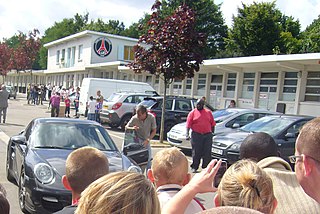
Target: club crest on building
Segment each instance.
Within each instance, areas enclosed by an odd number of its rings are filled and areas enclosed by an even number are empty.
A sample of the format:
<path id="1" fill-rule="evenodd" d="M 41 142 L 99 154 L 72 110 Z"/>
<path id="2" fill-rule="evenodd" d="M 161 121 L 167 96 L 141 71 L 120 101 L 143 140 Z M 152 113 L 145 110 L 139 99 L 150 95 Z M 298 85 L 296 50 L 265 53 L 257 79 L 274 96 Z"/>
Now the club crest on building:
<path id="1" fill-rule="evenodd" d="M 112 44 L 110 40 L 108 38 L 104 37 L 99 37 L 99 38 L 95 40 L 94 45 L 94 50 L 97 55 L 101 57 L 105 57 L 109 55 L 111 53 L 112 49 Z"/>

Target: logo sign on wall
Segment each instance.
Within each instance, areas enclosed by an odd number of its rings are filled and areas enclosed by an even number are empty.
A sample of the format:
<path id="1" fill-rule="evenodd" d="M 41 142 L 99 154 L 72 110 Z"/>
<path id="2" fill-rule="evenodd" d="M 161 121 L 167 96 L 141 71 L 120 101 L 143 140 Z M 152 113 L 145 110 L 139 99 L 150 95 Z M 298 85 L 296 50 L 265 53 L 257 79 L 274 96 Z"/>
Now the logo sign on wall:
<path id="1" fill-rule="evenodd" d="M 112 49 L 112 44 L 110 40 L 108 38 L 104 37 L 99 37 L 99 38 L 95 40 L 94 45 L 94 50 L 97 55 L 101 57 L 105 57 L 109 55 L 111 53 Z"/>

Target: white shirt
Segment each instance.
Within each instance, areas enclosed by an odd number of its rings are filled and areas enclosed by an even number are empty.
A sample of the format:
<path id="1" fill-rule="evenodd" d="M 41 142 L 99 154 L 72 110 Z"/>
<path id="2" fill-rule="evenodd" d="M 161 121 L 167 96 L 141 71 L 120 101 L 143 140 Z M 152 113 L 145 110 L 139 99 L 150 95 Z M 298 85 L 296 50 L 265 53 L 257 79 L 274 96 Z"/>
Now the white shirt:
<path id="1" fill-rule="evenodd" d="M 88 105 L 88 113 L 95 113 L 95 112 L 96 107 L 95 109 L 96 101 L 94 100 L 90 101 L 92 100 L 89 100 Z"/>
<path id="2" fill-rule="evenodd" d="M 160 203 L 161 208 L 163 208 L 163 207 L 178 191 L 182 189 L 182 186 L 175 184 L 166 184 L 168 185 L 164 185 L 157 188 L 157 192 Z M 184 213 L 187 214 L 192 214 L 200 212 L 204 210 L 200 204 L 194 199 L 193 199 L 188 206 Z"/>

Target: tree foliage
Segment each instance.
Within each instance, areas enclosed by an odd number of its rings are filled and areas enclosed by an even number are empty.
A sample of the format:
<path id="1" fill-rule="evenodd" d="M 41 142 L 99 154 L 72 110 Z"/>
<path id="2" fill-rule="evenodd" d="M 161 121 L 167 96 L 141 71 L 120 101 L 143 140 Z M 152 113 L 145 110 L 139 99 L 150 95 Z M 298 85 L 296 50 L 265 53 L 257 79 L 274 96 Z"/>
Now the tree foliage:
<path id="1" fill-rule="evenodd" d="M 200 0 L 196 1 L 192 0 L 162 0 L 163 7 L 162 8 L 161 13 L 165 16 L 172 13 L 178 6 L 184 4 L 190 7 L 194 11 L 195 15 L 195 24 L 197 32 L 203 33 L 207 35 L 207 39 L 205 48 L 203 49 L 203 53 L 206 59 L 215 58 L 217 57 L 218 52 L 225 49 L 225 45 L 224 38 L 227 37 L 227 26 L 225 25 L 221 10 L 220 9 L 220 5 L 215 5 L 213 0 Z"/>
<path id="2" fill-rule="evenodd" d="M 279 45 L 281 29 L 281 12 L 275 8 L 275 2 L 270 3 L 266 2 L 258 3 L 254 2 L 253 4 L 248 6 L 242 3 L 242 8 L 238 8 L 238 15 L 233 17 L 233 25 L 229 35 L 229 39 L 236 44 L 238 50 L 236 50 L 246 56 L 257 55 L 265 55 L 272 54 L 275 47 Z"/>
<path id="3" fill-rule="evenodd" d="M 313 20 L 313 21 L 305 30 L 302 34 L 302 39 L 301 44 L 302 42 L 301 52 L 304 53 L 311 53 L 320 52 L 320 14 L 317 19 Z"/>
<path id="4" fill-rule="evenodd" d="M 3 42 L 1 42 L 0 45 L 0 73 L 2 76 L 6 76 L 6 75 L 10 69 L 10 62 L 12 50 L 7 43 Z"/>
<path id="5" fill-rule="evenodd" d="M 202 48 L 205 47 L 206 41 L 205 35 L 196 31 L 195 26 L 195 16 L 193 11 L 186 5 L 179 6 L 173 14 L 166 17 L 161 17 L 161 5 L 160 1 L 156 1 L 152 8 L 153 12 L 150 19 L 147 24 L 148 32 L 140 37 L 138 44 L 134 47 L 135 53 L 135 60 L 129 65 L 134 71 L 139 72 L 145 71 L 163 78 L 165 86 L 163 103 L 165 103 L 166 97 L 166 91 L 167 85 L 171 83 L 174 79 L 178 79 L 182 80 L 186 77 L 193 77 L 195 72 L 199 71 L 200 65 L 203 61 L 204 57 L 202 53 Z M 162 108 L 162 117 L 160 133 L 160 141 L 163 141 L 164 120 L 164 108 Z"/>

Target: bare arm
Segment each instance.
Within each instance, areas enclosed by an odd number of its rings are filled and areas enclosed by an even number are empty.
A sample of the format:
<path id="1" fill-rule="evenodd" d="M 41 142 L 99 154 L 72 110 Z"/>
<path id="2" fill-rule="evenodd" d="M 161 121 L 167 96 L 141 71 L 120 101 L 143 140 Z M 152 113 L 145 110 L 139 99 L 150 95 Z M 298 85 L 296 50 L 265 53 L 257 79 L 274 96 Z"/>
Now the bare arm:
<path id="1" fill-rule="evenodd" d="M 185 211 L 187 207 L 191 201 L 195 196 L 198 193 L 214 192 L 217 190 L 213 185 L 214 178 L 221 164 L 221 160 L 217 161 L 216 159 L 210 162 L 206 169 L 199 173 L 194 176 L 189 183 L 185 186 L 164 206 L 162 210 L 162 214 L 184 214 Z"/>

